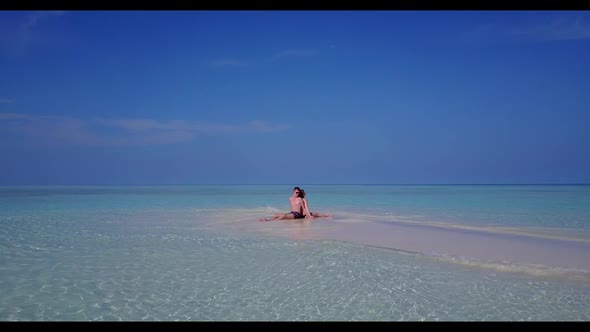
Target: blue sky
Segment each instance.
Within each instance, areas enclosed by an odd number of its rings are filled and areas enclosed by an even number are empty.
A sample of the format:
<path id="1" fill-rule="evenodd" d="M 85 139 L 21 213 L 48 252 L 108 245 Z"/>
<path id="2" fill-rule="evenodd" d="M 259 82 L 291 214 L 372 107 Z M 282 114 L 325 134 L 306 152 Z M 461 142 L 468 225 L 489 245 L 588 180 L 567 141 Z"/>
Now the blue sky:
<path id="1" fill-rule="evenodd" d="M 352 184 L 590 183 L 590 11 L 49 11 L 1 11 L 0 22 L 0 185 L 153 184 Z"/>

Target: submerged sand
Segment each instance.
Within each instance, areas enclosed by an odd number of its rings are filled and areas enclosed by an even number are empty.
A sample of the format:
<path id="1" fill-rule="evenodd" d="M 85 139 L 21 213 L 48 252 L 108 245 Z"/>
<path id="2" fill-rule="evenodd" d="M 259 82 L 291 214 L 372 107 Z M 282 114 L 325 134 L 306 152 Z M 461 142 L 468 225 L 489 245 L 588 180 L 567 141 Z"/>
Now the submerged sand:
<path id="1" fill-rule="evenodd" d="M 544 276 L 558 276 L 590 282 L 590 235 L 583 233 L 574 233 L 563 230 L 459 225 L 454 224 L 413 222 L 401 218 L 385 220 L 374 216 L 351 215 L 341 216 L 336 215 L 333 219 L 318 219 L 311 221 L 288 221 L 258 222 L 254 215 L 250 217 L 242 211 L 240 215 L 247 218 L 230 223 L 244 231 L 251 231 L 268 236 L 278 236 L 301 240 L 332 240 L 421 254 L 434 258 L 471 266 L 507 271 L 520 272 Z"/>

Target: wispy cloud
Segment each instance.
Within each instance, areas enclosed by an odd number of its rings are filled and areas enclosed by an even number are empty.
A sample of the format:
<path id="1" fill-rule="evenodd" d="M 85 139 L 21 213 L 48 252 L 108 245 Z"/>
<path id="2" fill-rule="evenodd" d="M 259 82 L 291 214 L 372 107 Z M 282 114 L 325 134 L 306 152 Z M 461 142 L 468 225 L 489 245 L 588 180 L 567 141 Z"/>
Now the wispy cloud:
<path id="1" fill-rule="evenodd" d="M 11 103 L 15 101 L 13 99 L 5 98 L 0 98 L 0 104 L 2 104 Z"/>
<path id="2" fill-rule="evenodd" d="M 539 40 L 567 40 L 590 39 L 590 24 L 582 17 L 579 16 L 574 18 L 567 18 L 563 17 L 557 18 L 545 23 L 530 26 L 513 28 L 507 31 L 514 36 L 526 39 Z"/>
<path id="3" fill-rule="evenodd" d="M 266 122 L 256 120 L 241 124 L 233 125 L 199 124 L 192 125 L 192 129 L 199 132 L 214 133 L 242 133 L 263 132 L 267 133 L 272 132 L 277 132 L 282 131 L 288 129 L 288 126 L 284 125 L 273 125 L 265 123 Z"/>
<path id="4" fill-rule="evenodd" d="M 0 28 L 0 50 L 4 55 L 11 56 L 17 56 L 30 49 L 31 45 L 42 42 L 42 40 L 48 36 L 41 37 L 39 33 L 43 27 L 44 22 L 51 20 L 53 17 L 62 16 L 67 13 L 63 11 L 30 11 L 11 20 L 5 19 Z"/>
<path id="5" fill-rule="evenodd" d="M 159 121 L 148 119 L 106 119 L 98 118 L 93 121 L 99 124 L 106 126 L 121 128 L 121 129 L 133 131 L 161 130 L 187 130 L 186 122 L 181 120 L 171 121 Z"/>
<path id="6" fill-rule="evenodd" d="M 276 61 L 277 60 L 285 58 L 296 57 L 302 57 L 315 55 L 319 52 L 315 50 L 303 49 L 288 49 L 290 50 L 285 50 L 277 53 L 273 55 L 271 59 Z"/>
<path id="7" fill-rule="evenodd" d="M 574 16 L 565 16 L 546 18 L 543 20 L 537 19 L 533 21 L 524 21 L 512 24 L 485 23 L 472 29 L 467 30 L 464 34 L 470 39 L 501 42 L 502 41 L 550 41 L 590 39 L 590 20 L 580 15 Z"/>
<path id="8" fill-rule="evenodd" d="M 254 65 L 262 63 L 266 61 L 276 61 L 291 58 L 307 57 L 315 55 L 319 53 L 319 51 L 310 49 L 288 49 L 272 54 L 266 58 L 262 57 L 258 59 L 250 60 L 246 60 L 234 57 L 228 57 L 216 59 L 209 62 L 209 65 L 213 67 L 238 67 L 245 66 Z"/>
<path id="9" fill-rule="evenodd" d="M 60 116 L 37 116 L 19 113 L 0 113 L 0 127 L 4 132 L 15 134 L 34 142 L 46 144 L 85 146 L 138 146 L 171 144 L 191 141 L 197 134 L 227 134 L 250 133 L 268 133 L 286 130 L 289 126 L 269 124 L 259 120 L 238 124 L 216 124 L 177 120 L 164 121 L 149 119 L 114 119 L 96 118 L 89 120 Z"/>
<path id="10" fill-rule="evenodd" d="M 219 58 L 221 59 L 217 59 L 210 62 L 210 65 L 215 67 L 232 66 L 245 66 L 249 64 L 250 64 L 250 62 L 242 59 L 232 58 Z"/>
<path id="11" fill-rule="evenodd" d="M 4 120 L 21 119 L 26 119 L 31 117 L 25 114 L 13 113 L 9 113 L 3 112 L 5 113 L 0 112 L 0 120 Z"/>
<path id="12" fill-rule="evenodd" d="M 66 13 L 63 11 L 36 11 L 30 13 L 26 16 L 24 21 L 21 26 L 21 30 L 26 32 L 32 30 L 37 26 L 43 21 L 51 17 L 56 16 L 61 16 Z"/>
<path id="13" fill-rule="evenodd" d="M 289 128 L 283 125 L 270 125 L 265 122 L 256 120 L 241 124 L 218 124 L 191 122 L 182 120 L 160 121 L 145 119 L 95 119 L 95 122 L 104 126 L 117 128 L 131 132 L 142 132 L 158 130 L 197 133 L 207 133 L 211 134 L 222 133 L 268 132 L 277 132 Z"/>

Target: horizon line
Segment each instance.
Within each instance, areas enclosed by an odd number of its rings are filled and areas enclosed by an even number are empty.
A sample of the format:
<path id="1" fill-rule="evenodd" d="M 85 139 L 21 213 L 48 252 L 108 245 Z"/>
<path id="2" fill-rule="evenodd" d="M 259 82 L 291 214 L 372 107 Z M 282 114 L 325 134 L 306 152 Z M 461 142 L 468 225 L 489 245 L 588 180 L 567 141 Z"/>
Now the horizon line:
<path id="1" fill-rule="evenodd" d="M 398 185 L 419 186 L 505 186 L 528 185 L 590 185 L 590 183 L 301 183 L 297 184 L 289 183 L 190 183 L 186 184 L 162 183 L 156 184 L 0 184 L 0 187 L 7 187 L 60 186 L 139 186 L 137 187 L 144 186 L 268 186 L 290 186 L 295 185 L 302 186 L 306 185 L 313 186 L 319 185 L 322 186 L 327 185 L 340 186 L 371 185 L 394 186 Z"/>

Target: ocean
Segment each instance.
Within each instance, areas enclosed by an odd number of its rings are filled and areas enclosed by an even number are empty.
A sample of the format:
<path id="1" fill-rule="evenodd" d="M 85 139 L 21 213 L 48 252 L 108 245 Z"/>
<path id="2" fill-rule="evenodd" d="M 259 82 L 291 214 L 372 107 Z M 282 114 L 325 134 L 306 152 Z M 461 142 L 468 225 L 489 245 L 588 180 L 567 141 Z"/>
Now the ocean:
<path id="1" fill-rule="evenodd" d="M 288 185 L 90 186 L 34 186 L 0 187 L 0 321 L 586 321 L 590 319 L 590 185 L 316 185 L 294 184 Z M 259 222 L 258 218 L 289 212 L 289 199 L 294 185 L 305 189 L 312 212 L 333 213 L 333 219 Z"/>

